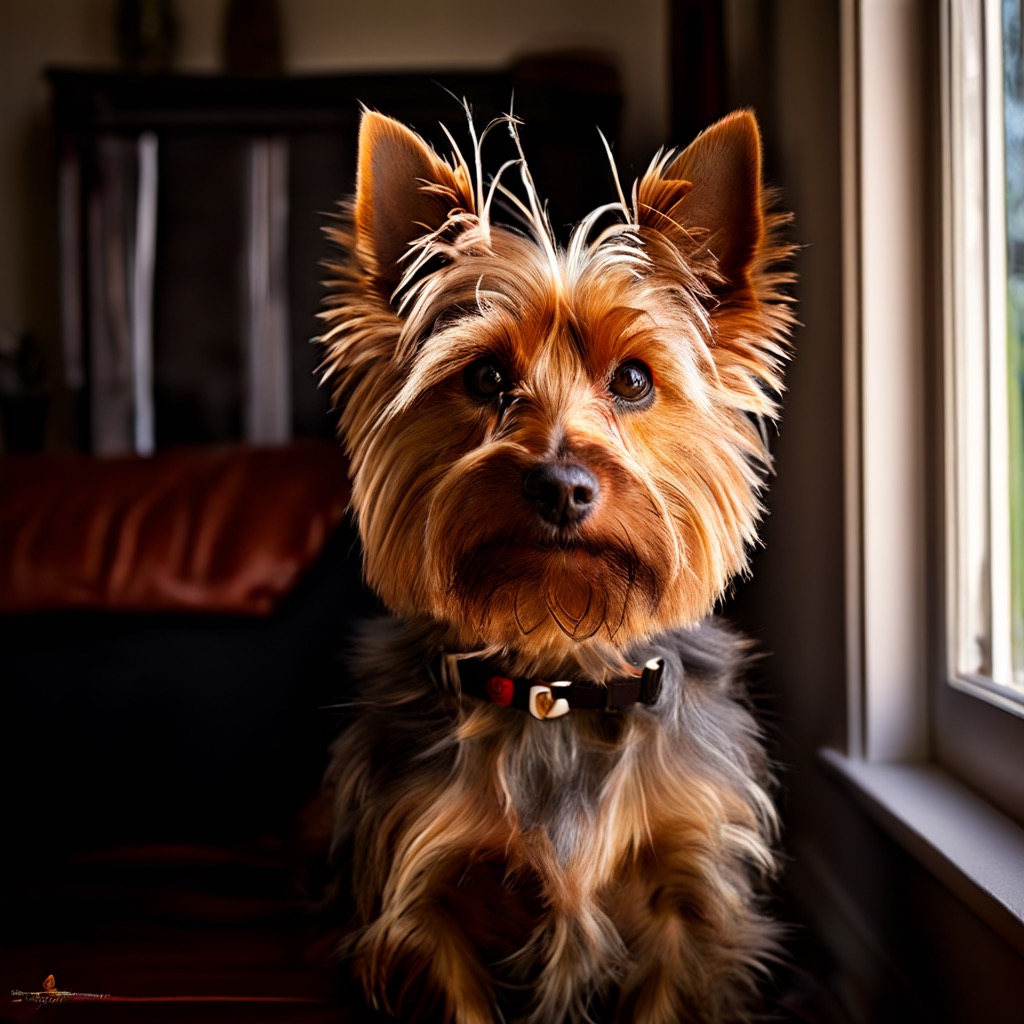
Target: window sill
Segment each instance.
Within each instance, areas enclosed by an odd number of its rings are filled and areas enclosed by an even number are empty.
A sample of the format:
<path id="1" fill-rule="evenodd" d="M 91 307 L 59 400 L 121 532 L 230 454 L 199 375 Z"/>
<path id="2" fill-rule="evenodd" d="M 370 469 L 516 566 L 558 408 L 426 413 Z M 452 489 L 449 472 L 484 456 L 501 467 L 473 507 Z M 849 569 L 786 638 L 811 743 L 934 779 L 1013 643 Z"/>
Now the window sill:
<path id="1" fill-rule="evenodd" d="M 824 764 L 856 797 L 875 821 L 1015 950 L 1024 955 L 1024 831 L 939 768 L 925 764 L 867 762 L 850 758 L 828 748 L 819 753 Z"/>

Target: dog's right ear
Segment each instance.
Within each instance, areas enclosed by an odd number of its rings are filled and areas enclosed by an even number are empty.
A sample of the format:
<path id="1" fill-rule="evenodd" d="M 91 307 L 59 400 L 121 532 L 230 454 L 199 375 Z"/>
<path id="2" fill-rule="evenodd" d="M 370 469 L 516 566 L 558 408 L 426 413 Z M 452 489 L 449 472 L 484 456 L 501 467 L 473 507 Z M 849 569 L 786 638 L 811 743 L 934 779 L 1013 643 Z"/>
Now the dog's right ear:
<path id="1" fill-rule="evenodd" d="M 401 279 L 404 261 L 411 247 L 417 240 L 442 228 L 456 211 L 472 212 L 474 205 L 472 187 L 464 167 L 454 169 L 436 155 L 420 136 L 393 119 L 368 110 L 363 115 L 360 127 L 355 207 L 355 240 L 358 257 L 389 296 Z"/>
<path id="2" fill-rule="evenodd" d="M 765 240 L 765 210 L 767 198 L 762 186 L 761 138 L 756 119 L 750 110 L 739 110 L 713 124 L 676 157 L 651 169 L 638 184 L 640 223 L 656 229 L 676 241 L 683 250 L 693 249 L 693 239 L 699 240 L 695 251 L 712 253 L 716 272 L 710 285 L 716 293 L 746 294 L 750 288 L 752 267 L 761 255 Z"/>

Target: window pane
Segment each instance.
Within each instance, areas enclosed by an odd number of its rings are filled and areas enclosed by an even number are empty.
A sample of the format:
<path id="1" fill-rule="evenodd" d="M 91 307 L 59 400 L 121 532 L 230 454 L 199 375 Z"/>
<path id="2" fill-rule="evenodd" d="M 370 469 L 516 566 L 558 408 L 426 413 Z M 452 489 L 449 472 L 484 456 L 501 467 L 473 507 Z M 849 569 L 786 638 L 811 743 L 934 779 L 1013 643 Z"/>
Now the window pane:
<path id="1" fill-rule="evenodd" d="M 1022 31 L 1022 0 L 1003 0 L 1004 117 L 1005 133 L 1007 262 L 1008 278 L 1007 313 L 1007 382 L 1011 587 L 1011 644 L 1014 687 L 1024 691 L 1024 35 Z"/>

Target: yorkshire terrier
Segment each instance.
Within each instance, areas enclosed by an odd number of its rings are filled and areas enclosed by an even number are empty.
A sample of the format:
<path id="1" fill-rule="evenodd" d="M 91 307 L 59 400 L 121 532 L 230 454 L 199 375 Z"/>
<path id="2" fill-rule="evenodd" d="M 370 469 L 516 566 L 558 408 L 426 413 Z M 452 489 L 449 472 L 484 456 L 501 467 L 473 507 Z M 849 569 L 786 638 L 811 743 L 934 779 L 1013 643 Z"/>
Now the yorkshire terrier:
<path id="1" fill-rule="evenodd" d="M 337 399 L 367 580 L 392 613 L 368 627 L 354 653 L 358 714 L 335 745 L 328 777 L 337 876 L 350 891 L 352 914 L 341 949 L 373 1004 L 405 1021 L 550 1024 L 602 1020 L 653 1023 L 746 1021 L 778 939 L 763 894 L 776 863 L 770 768 L 742 686 L 750 647 L 711 614 L 733 579 L 747 569 L 770 463 L 765 431 L 777 416 L 792 317 L 782 215 L 761 182 L 761 142 L 755 117 L 741 110 L 716 123 L 684 150 L 659 153 L 627 197 L 615 177 L 614 200 L 581 220 L 564 248 L 557 243 L 522 154 L 516 121 L 503 119 L 520 154 L 485 183 L 476 135 L 471 159 L 443 159 L 415 132 L 379 113 L 365 112 L 360 128 L 356 193 L 329 232 L 339 249 L 330 266 L 323 371 Z"/>

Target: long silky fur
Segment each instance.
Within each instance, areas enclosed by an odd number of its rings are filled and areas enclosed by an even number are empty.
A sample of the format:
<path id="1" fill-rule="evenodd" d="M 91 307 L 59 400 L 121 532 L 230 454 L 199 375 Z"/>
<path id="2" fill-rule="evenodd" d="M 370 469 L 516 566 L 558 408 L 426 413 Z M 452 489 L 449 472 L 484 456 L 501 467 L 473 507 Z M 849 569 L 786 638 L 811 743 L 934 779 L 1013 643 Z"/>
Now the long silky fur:
<path id="1" fill-rule="evenodd" d="M 625 715 L 585 716 L 553 724 L 477 701 L 466 702 L 430 669 L 441 649 L 439 632 L 404 620 L 382 619 L 370 624 L 354 650 L 354 670 L 364 684 L 355 709 L 359 726 L 344 732 L 334 748 L 328 786 L 334 795 L 335 855 L 347 864 L 358 913 L 343 952 L 354 960 L 369 992 L 391 1010 L 407 1011 L 391 978 L 421 973 L 424 985 L 444 995 L 439 1010 L 455 1021 L 494 1021 L 495 1006 L 505 1005 L 535 1022 L 591 1020 L 619 1006 L 607 1019 L 645 1021 L 740 1021 L 775 944 L 776 926 L 761 912 L 759 881 L 774 871 L 775 812 L 769 795 L 770 775 L 754 720 L 741 699 L 749 646 L 717 621 L 660 636 L 628 653 L 631 660 L 666 659 L 660 701 Z M 522 927 L 515 952 L 495 947 L 491 924 L 466 911 L 457 890 L 473 864 L 500 864 L 500 895 L 541 905 L 544 913 Z M 505 916 L 497 926 L 515 928 Z"/>
<path id="2" fill-rule="evenodd" d="M 373 1003 L 407 1021 L 644 1022 L 744 1022 L 777 936 L 758 896 L 775 867 L 771 774 L 741 688 L 750 647 L 709 615 L 755 544 L 761 490 L 771 467 L 764 426 L 774 421 L 792 319 L 780 216 L 766 192 L 757 211 L 763 231 L 740 285 L 727 286 L 705 231 L 684 222 L 690 183 L 673 177 L 687 154 L 661 153 L 631 191 L 582 221 L 564 250 L 556 244 L 524 159 L 506 167 L 486 190 L 476 136 L 471 164 L 457 154 L 447 162 L 406 141 L 431 176 L 412 185 L 448 212 L 413 236 L 389 287 L 361 226 L 359 201 L 344 206 L 329 232 L 339 253 L 329 268 L 323 372 L 339 407 L 368 579 L 394 614 L 369 625 L 352 651 L 354 724 L 336 741 L 328 779 L 339 892 L 352 898 L 347 937 L 340 947 Z M 659 701 L 615 714 L 576 712 L 550 723 L 462 695 L 446 655 L 499 657 L 509 675 L 606 679 L 659 656 L 666 666 Z M 535 527 L 524 520 L 519 480 L 531 462 L 567 451 L 593 468 L 610 495 L 564 552 L 537 546 Z M 658 367 L 658 413 L 612 415 L 602 380 L 626 356 Z M 518 383 L 498 412 L 471 407 L 460 393 L 462 370 L 480 356 L 495 353 L 515 370 Z M 518 230 L 491 221 L 502 200 L 518 211 Z M 367 157 L 360 185 L 368 195 L 373 167 Z"/>

